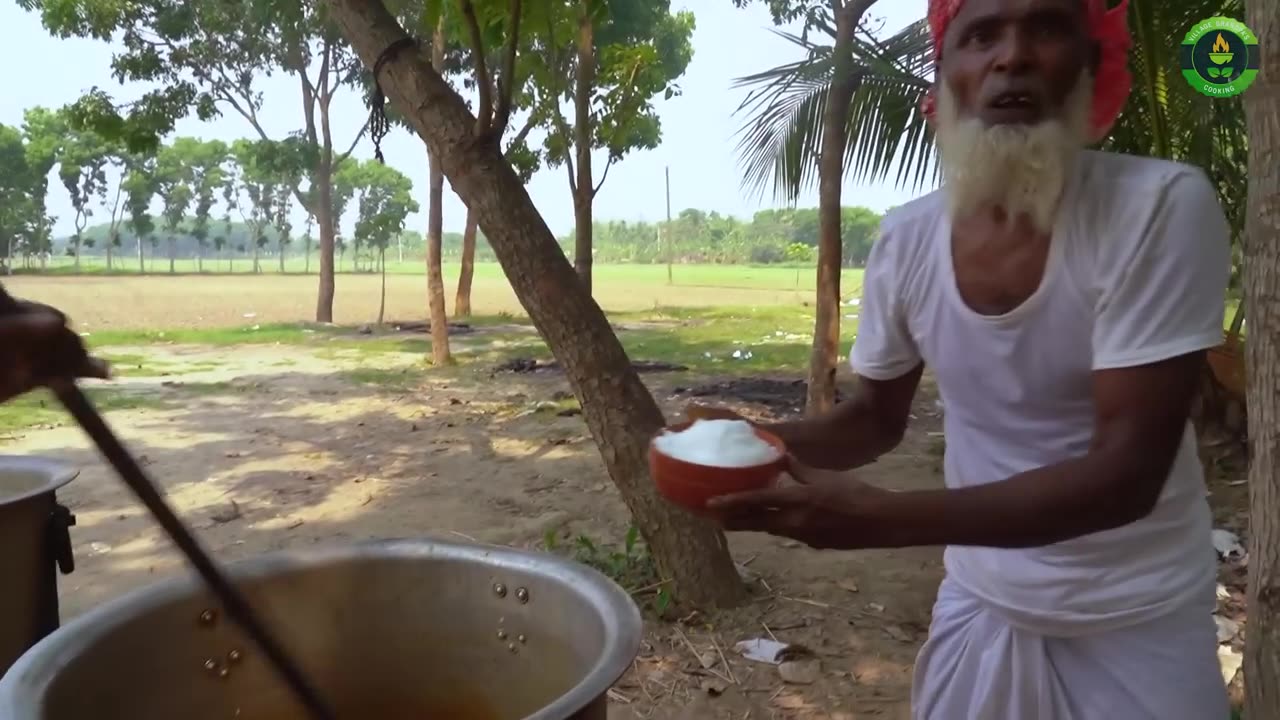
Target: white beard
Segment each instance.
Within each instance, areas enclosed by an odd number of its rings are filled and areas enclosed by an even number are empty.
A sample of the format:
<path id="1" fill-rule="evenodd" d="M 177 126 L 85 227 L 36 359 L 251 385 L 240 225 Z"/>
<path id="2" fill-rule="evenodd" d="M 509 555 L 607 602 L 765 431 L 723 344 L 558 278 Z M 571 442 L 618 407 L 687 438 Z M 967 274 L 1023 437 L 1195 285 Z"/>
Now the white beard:
<path id="1" fill-rule="evenodd" d="M 1066 100 L 1063 115 L 1032 126 L 1012 125 L 985 126 L 978 118 L 960 116 L 953 93 L 944 81 L 938 84 L 936 132 L 940 161 L 952 219 L 968 217 L 983 209 L 1001 208 L 1010 223 L 1024 215 L 1038 231 L 1047 233 L 1051 231 L 1062 193 L 1078 152 L 1087 145 L 1094 81 L 1088 72 L 1084 72 Z"/>

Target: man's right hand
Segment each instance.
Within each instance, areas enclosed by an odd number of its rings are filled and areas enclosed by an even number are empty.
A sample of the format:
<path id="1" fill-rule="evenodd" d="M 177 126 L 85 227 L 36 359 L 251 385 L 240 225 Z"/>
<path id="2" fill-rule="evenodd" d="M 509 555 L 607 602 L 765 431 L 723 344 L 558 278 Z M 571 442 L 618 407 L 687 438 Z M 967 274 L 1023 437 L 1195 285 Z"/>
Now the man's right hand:
<path id="1" fill-rule="evenodd" d="M 61 380 L 69 380 L 77 377 L 108 378 L 108 366 L 100 360 L 89 357 L 79 337 L 67 326 L 65 316 L 53 308 L 35 303 L 17 301 L 12 303 L 9 311 L 0 315 L 0 402 L 5 402 L 38 386 Z"/>

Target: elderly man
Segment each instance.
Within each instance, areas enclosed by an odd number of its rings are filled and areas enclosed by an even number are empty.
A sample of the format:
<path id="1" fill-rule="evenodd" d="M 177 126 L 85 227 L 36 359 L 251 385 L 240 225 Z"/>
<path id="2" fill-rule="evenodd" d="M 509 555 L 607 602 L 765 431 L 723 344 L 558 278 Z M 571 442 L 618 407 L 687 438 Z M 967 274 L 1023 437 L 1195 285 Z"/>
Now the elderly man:
<path id="1" fill-rule="evenodd" d="M 1216 720 L 1228 717 L 1228 702 L 1216 659 L 1211 514 L 1188 413 L 1207 349 L 1220 343 L 1229 264 L 1228 227 L 1212 186 L 1202 171 L 1179 163 L 1086 150 L 1108 132 L 1127 94 L 1125 6 L 1108 11 L 1104 0 L 943 0 L 930 3 L 938 72 L 933 111 L 945 187 L 889 213 L 867 264 L 859 332 L 851 356 L 857 392 L 827 416 L 771 426 L 789 444 L 800 483 L 718 499 L 711 504 L 727 529 L 765 531 L 827 549 L 945 545 L 945 574 L 915 671 L 912 712 L 918 720 Z M 863 483 L 846 473 L 895 448 L 903 434 L 924 366 L 931 367 L 946 406 L 945 490 L 892 493 Z"/>

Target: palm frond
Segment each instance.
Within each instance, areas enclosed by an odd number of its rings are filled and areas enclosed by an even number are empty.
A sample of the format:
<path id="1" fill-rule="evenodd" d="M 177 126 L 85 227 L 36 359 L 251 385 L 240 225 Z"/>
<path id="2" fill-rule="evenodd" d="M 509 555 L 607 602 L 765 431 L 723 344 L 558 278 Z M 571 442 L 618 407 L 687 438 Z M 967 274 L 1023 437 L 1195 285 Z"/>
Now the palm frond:
<path id="1" fill-rule="evenodd" d="M 929 177 L 934 139 L 918 107 L 931 82 L 924 76 L 932 69 L 927 24 L 921 20 L 880 41 L 865 33 L 855 40 L 853 51 L 856 67 L 861 79 L 850 106 L 845 159 L 846 174 L 871 181 L 888 175 L 898 160 L 897 183 L 920 185 Z M 744 177 L 743 187 L 762 195 L 771 188 L 776 199 L 793 203 L 801 192 L 816 186 L 823 113 L 834 70 L 831 48 L 815 44 L 804 37 L 778 31 L 778 35 L 804 49 L 808 58 L 738 79 L 733 86 L 753 88 L 736 112 L 748 114 L 739 134 L 737 148 Z"/>
<path id="2" fill-rule="evenodd" d="M 772 186 L 776 198 L 789 203 L 794 201 L 802 190 L 816 182 L 817 166 L 813 160 L 819 152 L 821 120 L 834 68 L 829 55 L 811 53 L 811 57 L 738 79 L 733 87 L 754 87 L 734 113 L 747 113 L 749 118 L 738 132 L 737 150 L 744 175 L 743 186 L 760 194 Z M 808 41 L 783 33 L 777 33 L 804 47 Z"/>

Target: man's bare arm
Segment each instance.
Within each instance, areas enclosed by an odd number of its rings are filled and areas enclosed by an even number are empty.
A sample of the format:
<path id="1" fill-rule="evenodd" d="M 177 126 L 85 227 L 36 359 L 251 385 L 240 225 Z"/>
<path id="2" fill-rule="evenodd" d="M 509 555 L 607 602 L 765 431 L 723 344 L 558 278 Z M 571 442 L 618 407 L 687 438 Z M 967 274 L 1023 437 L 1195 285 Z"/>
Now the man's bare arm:
<path id="1" fill-rule="evenodd" d="M 853 505 L 854 521 L 874 525 L 863 529 L 864 538 L 883 538 L 861 546 L 967 545 L 1012 548 L 1041 546 L 1129 524 L 1149 514 L 1155 507 L 1178 451 L 1204 361 L 1203 351 L 1145 366 L 1094 372 L 1093 393 L 1096 406 L 1096 428 L 1090 451 L 1080 458 L 1030 471 L 999 482 L 962 489 L 877 494 L 878 500 L 860 509 Z"/>
<path id="2" fill-rule="evenodd" d="M 790 453 L 804 464 L 817 468 L 837 470 L 848 470 L 868 464 L 893 449 L 901 442 L 908 423 L 911 405 L 919 385 L 924 366 L 922 364 L 898 378 L 882 381 L 858 377 L 852 396 L 821 416 L 790 422 L 762 426 L 784 440 Z"/>

